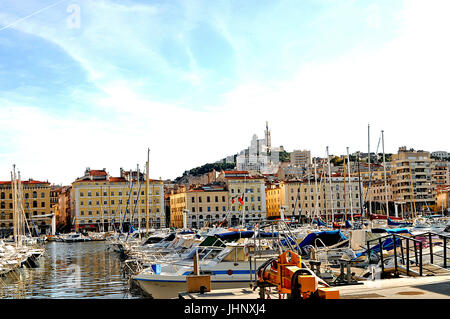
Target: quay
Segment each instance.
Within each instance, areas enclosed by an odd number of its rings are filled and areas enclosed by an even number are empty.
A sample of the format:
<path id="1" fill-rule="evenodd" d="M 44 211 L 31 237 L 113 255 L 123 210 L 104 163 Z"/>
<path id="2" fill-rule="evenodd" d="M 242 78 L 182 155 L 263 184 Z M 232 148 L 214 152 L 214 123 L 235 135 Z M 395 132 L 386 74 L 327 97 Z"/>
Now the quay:
<path id="1" fill-rule="evenodd" d="M 450 275 L 441 275 L 439 276 L 416 277 L 410 278 L 399 278 L 376 280 L 369 280 L 363 282 L 359 285 L 338 286 L 341 299 L 450 299 Z M 204 294 L 183 292 L 179 293 L 179 299 L 193 300 L 220 299 L 259 299 L 259 293 L 258 289 L 242 288 L 237 289 L 225 289 L 206 292 Z M 269 299 L 278 299 L 278 294 L 272 293 Z"/>

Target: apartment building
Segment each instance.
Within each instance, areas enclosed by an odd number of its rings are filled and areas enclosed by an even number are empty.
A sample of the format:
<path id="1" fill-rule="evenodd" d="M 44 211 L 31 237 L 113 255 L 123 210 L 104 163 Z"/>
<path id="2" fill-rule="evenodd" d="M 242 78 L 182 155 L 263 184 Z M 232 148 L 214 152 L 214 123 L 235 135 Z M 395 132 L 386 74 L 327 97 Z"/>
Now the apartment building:
<path id="1" fill-rule="evenodd" d="M 112 177 L 104 170 L 92 170 L 87 168 L 83 177 L 77 179 L 72 185 L 71 195 L 75 230 L 85 229 L 94 230 L 109 230 L 113 227 L 119 227 L 131 225 L 135 228 L 145 229 L 147 225 L 147 216 L 146 207 L 148 207 L 148 222 L 150 228 L 160 228 L 165 226 L 164 199 L 164 194 L 163 181 L 157 180 L 149 179 L 148 195 L 146 189 L 146 180 L 142 173 L 134 171 L 123 171 L 121 168 L 119 177 Z"/>
<path id="2" fill-rule="evenodd" d="M 429 207 L 435 204 L 435 193 L 432 174 L 433 166 L 433 160 L 430 156 L 430 153 L 421 150 L 407 149 L 404 146 L 399 148 L 398 153 L 392 155 L 391 168 L 392 188 L 394 201 L 399 202 L 405 202 L 405 212 L 413 215 L 417 212 L 427 211 Z"/>
<path id="3" fill-rule="evenodd" d="M 26 218 L 29 227 L 36 230 L 41 234 L 46 234 L 51 232 L 52 212 L 50 202 L 50 182 L 37 181 L 30 179 L 27 181 L 22 181 L 23 193 L 23 205 Z M 14 210 L 13 205 L 13 191 L 11 181 L 0 181 L 0 229 L 2 233 L 7 234 L 12 233 L 13 229 L 13 214 Z"/>
<path id="4" fill-rule="evenodd" d="M 206 185 L 186 190 L 184 190 L 179 193 L 170 195 L 171 225 L 173 227 L 179 228 L 183 227 L 183 218 L 185 218 L 186 226 L 189 228 L 199 228 L 208 225 L 218 224 L 226 218 L 229 207 L 229 200 L 228 191 L 225 186 L 211 185 Z"/>

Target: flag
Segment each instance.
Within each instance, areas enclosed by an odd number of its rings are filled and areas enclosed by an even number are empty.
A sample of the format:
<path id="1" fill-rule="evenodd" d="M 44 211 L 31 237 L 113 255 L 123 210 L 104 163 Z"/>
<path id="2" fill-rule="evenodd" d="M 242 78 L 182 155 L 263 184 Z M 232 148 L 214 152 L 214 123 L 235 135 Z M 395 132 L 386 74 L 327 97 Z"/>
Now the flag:
<path id="1" fill-rule="evenodd" d="M 234 198 L 232 198 L 232 204 L 234 204 Z"/>
<path id="2" fill-rule="evenodd" d="M 244 192 L 241 197 L 238 198 L 239 203 L 242 205 L 244 205 L 244 200 L 243 202 L 244 196 Z"/>

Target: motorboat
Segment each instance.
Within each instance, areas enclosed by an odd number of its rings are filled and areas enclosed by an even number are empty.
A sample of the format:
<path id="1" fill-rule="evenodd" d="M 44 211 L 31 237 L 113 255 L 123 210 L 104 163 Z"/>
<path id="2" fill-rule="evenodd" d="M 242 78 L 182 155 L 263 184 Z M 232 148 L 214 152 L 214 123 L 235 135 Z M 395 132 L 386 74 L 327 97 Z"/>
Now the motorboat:
<path id="1" fill-rule="evenodd" d="M 69 233 L 61 238 L 63 242 L 83 242 L 90 241 L 92 240 L 88 237 L 80 233 Z"/>
<path id="2" fill-rule="evenodd" d="M 179 292 L 185 291 L 187 286 L 187 276 L 194 275 L 194 255 L 198 255 L 200 275 L 210 275 L 212 290 L 217 289 L 242 288 L 249 287 L 251 280 L 251 274 L 254 274 L 256 268 L 260 266 L 265 260 L 257 261 L 256 265 L 252 262 L 253 270 L 251 271 L 251 267 L 248 256 L 249 250 L 247 244 L 241 243 L 230 243 L 223 247 L 211 246 L 203 247 L 199 246 L 183 259 L 169 263 L 152 265 L 136 275 L 132 276 L 132 278 L 146 294 L 156 299 L 165 299 L 176 298 Z"/>

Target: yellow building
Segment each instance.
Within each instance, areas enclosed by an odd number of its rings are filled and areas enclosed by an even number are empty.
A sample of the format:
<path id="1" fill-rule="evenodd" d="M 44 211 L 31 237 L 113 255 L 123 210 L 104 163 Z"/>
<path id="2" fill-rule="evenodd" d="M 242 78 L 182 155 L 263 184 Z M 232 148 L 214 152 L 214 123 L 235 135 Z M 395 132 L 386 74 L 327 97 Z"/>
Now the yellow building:
<path id="1" fill-rule="evenodd" d="M 186 209 L 187 209 L 186 192 L 184 191 L 178 192 L 180 193 L 170 195 L 170 226 L 173 227 L 178 228 L 182 228 L 183 226 L 183 214 Z"/>
<path id="2" fill-rule="evenodd" d="M 266 186 L 265 193 L 266 191 L 266 201 L 267 217 L 268 219 L 273 218 L 280 217 L 281 199 L 281 190 L 280 185 L 272 184 L 273 185 Z"/>
<path id="3" fill-rule="evenodd" d="M 228 189 L 228 193 L 230 200 L 230 217 L 229 222 L 231 222 L 231 226 L 235 226 L 242 223 L 243 216 L 245 216 L 245 223 L 261 220 L 266 220 L 267 215 L 266 204 L 266 200 L 265 183 L 263 178 L 246 176 L 243 174 L 233 174 L 233 170 L 225 173 L 225 178 L 227 182 Z M 239 198 L 243 200 L 243 205 L 239 202 Z"/>
<path id="4" fill-rule="evenodd" d="M 185 191 L 184 189 L 179 193 L 170 195 L 171 219 L 171 226 L 178 228 L 183 227 L 183 214 L 186 213 L 186 226 L 190 228 L 199 228 L 208 225 L 218 224 L 225 218 L 229 208 L 229 201 L 228 192 L 226 188 L 222 186 L 217 186 L 206 185 Z"/>
<path id="5" fill-rule="evenodd" d="M 336 218 L 345 217 L 345 214 L 360 214 L 360 199 L 358 179 L 354 177 L 349 178 L 341 176 L 336 175 L 331 177 L 331 186 L 328 178 L 313 180 L 304 180 L 284 181 L 280 183 L 279 188 L 275 187 L 271 190 L 266 191 L 267 196 L 268 216 L 275 217 L 280 217 L 280 210 L 283 209 L 284 216 L 288 218 L 293 218 L 297 220 L 301 217 L 306 217 L 311 218 L 320 216 L 331 219 L 333 214 Z"/>
<path id="6" fill-rule="evenodd" d="M 36 181 L 31 179 L 27 181 L 22 181 L 24 198 L 23 197 L 25 215 L 30 228 L 37 228 L 40 234 L 46 234 L 51 232 L 51 223 L 52 211 L 50 203 L 50 183 L 48 182 Z M 5 233 L 12 233 L 13 225 L 13 191 L 11 185 L 11 181 L 0 181 L 0 230 Z"/>
<path id="7" fill-rule="evenodd" d="M 164 193 L 163 182 L 158 180 L 149 180 L 149 187 L 148 196 L 146 193 L 146 184 L 145 179 L 142 173 L 137 174 L 136 171 L 128 172 L 121 170 L 120 177 L 110 177 L 108 173 L 104 170 L 90 170 L 89 168 L 85 171 L 85 175 L 72 183 L 71 196 L 75 230 L 86 229 L 107 230 L 111 230 L 113 226 L 117 229 L 120 229 L 124 223 L 126 230 L 130 224 L 135 228 L 146 229 L 147 223 L 146 205 L 148 205 L 149 228 L 160 228 L 165 226 L 164 199 Z"/>

